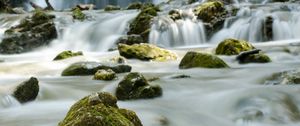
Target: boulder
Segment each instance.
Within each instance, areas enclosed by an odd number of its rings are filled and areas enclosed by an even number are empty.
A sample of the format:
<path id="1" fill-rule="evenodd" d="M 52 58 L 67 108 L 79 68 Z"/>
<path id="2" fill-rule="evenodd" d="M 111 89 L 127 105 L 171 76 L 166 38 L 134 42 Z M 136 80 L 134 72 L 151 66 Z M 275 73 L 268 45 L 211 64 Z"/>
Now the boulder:
<path id="1" fill-rule="evenodd" d="M 116 43 L 118 44 L 123 43 L 121 44 L 133 45 L 134 44 L 145 43 L 143 39 L 140 35 L 136 35 L 132 34 L 134 35 L 129 35 L 120 37 L 117 41 Z"/>
<path id="2" fill-rule="evenodd" d="M 195 68 L 199 67 L 206 68 L 227 68 L 229 67 L 223 60 L 216 56 L 211 54 L 205 53 L 196 52 L 190 51 L 189 53 L 188 51 L 181 61 L 179 65 L 179 68 L 182 69 Z"/>
<path id="3" fill-rule="evenodd" d="M 128 10 L 135 9 L 141 9 L 143 5 L 141 2 L 132 2 L 134 3 L 130 3 L 126 9 Z"/>
<path id="4" fill-rule="evenodd" d="M 236 59 L 238 60 L 240 64 L 251 63 L 266 63 L 271 62 L 271 59 L 265 54 L 260 51 L 262 50 L 257 49 L 253 49 L 255 50 L 247 51 L 243 52 L 238 55 Z"/>
<path id="5" fill-rule="evenodd" d="M 116 78 L 116 74 L 113 70 L 109 69 L 105 70 L 99 70 L 95 73 L 94 78 L 96 80 L 112 80 Z"/>
<path id="6" fill-rule="evenodd" d="M 252 45 L 252 44 L 248 42 L 243 40 L 231 39 L 226 39 L 224 40 L 220 43 L 219 44 L 216 49 L 216 54 L 219 55 L 237 55 L 244 51 L 250 51 L 256 48 Z"/>
<path id="7" fill-rule="evenodd" d="M 108 93 L 104 92 L 99 92 L 101 93 L 96 93 L 85 97 L 74 104 L 70 109 L 63 121 L 62 121 L 57 125 L 60 126 L 142 126 L 142 124 L 136 113 L 130 110 L 118 108 L 117 103 L 117 98 Z"/>
<path id="8" fill-rule="evenodd" d="M 118 6 L 111 5 L 107 5 L 104 9 L 104 11 L 111 11 L 120 10 L 122 9 Z"/>
<path id="9" fill-rule="evenodd" d="M 115 73 L 119 73 L 130 72 L 131 70 L 131 66 L 127 65 L 121 65 L 123 64 L 115 65 L 107 65 L 96 62 L 78 62 L 70 65 L 70 66 L 63 70 L 62 75 L 63 76 L 73 76 L 90 75 L 94 75 L 97 71 L 101 69 L 106 70 L 110 69 L 114 71 Z"/>
<path id="10" fill-rule="evenodd" d="M 117 89 L 116 90 L 116 97 L 120 100 L 140 99 L 145 99 L 158 97 L 162 95 L 162 89 L 161 87 L 157 85 L 155 86 L 150 85 L 146 79 L 142 74 L 135 72 L 134 73 L 130 73 L 124 77 L 118 85 Z"/>
<path id="11" fill-rule="evenodd" d="M 179 10 L 173 10 L 169 11 L 169 16 L 172 20 L 176 21 L 177 20 L 183 19 L 182 18 L 181 14 Z"/>
<path id="12" fill-rule="evenodd" d="M 35 12 L 32 17 L 26 17 L 26 18 L 22 20 L 20 24 L 5 31 L 5 36 L 1 43 L 0 44 L 0 53 L 5 54 L 11 54 L 22 53 L 30 51 L 34 49 L 42 46 L 47 45 L 54 39 L 57 37 L 57 33 L 55 25 L 53 21 L 54 15 L 49 15 L 42 11 L 35 11 Z"/>
<path id="13" fill-rule="evenodd" d="M 24 103 L 29 102 L 35 100 L 38 95 L 39 91 L 39 86 L 38 82 L 39 83 L 37 78 L 33 77 L 32 77 L 28 80 L 23 82 L 17 86 L 13 92 L 12 96 L 16 98 L 20 103 Z"/>
<path id="14" fill-rule="evenodd" d="M 0 0 L 0 13 L 2 12 L 6 12 L 4 13 L 9 12 L 10 12 L 12 8 L 11 7 L 9 3 L 9 0 Z"/>
<path id="15" fill-rule="evenodd" d="M 177 59 L 177 55 L 174 53 L 168 50 L 163 49 L 150 44 L 144 43 L 140 43 L 142 44 L 135 44 L 131 45 L 121 44 L 118 45 L 118 49 L 121 56 L 123 56 L 127 58 L 134 58 L 142 60 L 147 60 L 162 61 L 175 60 Z"/>
<path id="16" fill-rule="evenodd" d="M 152 21 L 155 16 L 157 16 L 157 12 L 159 11 L 159 8 L 152 4 L 144 4 L 142 8 L 141 7 L 141 11 L 135 19 L 130 23 L 129 27 L 129 31 L 126 33 L 129 35 L 135 34 L 137 35 L 141 35 L 141 38 L 142 36 L 144 42 L 148 42 L 150 32 L 151 24 Z"/>
<path id="17" fill-rule="evenodd" d="M 209 37 L 214 33 L 219 30 L 223 27 L 223 24 L 226 18 L 229 16 L 227 11 L 224 5 L 221 1 L 217 0 L 208 0 L 208 1 L 201 4 L 193 10 L 193 11 L 195 15 L 198 19 L 202 20 L 205 26 L 208 37 Z"/>
<path id="18" fill-rule="evenodd" d="M 86 15 L 84 14 L 80 8 L 76 7 L 76 8 L 72 10 L 72 15 L 73 19 L 79 20 L 82 21 L 86 19 Z"/>
<path id="19" fill-rule="evenodd" d="M 64 51 L 60 53 L 52 60 L 61 60 L 73 57 L 77 56 L 81 56 L 84 54 L 80 51 L 76 52 L 68 51 Z"/>

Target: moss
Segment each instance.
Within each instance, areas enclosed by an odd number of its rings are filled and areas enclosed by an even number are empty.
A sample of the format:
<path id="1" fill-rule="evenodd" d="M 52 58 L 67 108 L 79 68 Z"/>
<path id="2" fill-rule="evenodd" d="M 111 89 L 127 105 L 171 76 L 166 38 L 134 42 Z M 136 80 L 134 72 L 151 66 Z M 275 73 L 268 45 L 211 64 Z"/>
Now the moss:
<path id="1" fill-rule="evenodd" d="M 77 62 L 72 64 L 62 71 L 62 76 L 73 76 L 90 75 L 94 75 L 97 71 L 101 69 L 106 70 L 110 69 L 117 73 L 131 72 L 131 66 L 127 65 L 120 64 L 118 65 L 107 65 L 95 62 Z"/>
<path id="2" fill-rule="evenodd" d="M 59 126 L 142 126 L 142 125 L 139 119 L 135 113 L 135 112 L 129 110 L 123 109 L 119 109 L 116 103 L 117 99 L 113 96 L 108 93 L 107 93 L 101 92 L 103 93 L 98 93 L 85 97 L 74 104 L 69 111 L 66 116 L 64 120 L 59 123 Z"/>
<path id="3" fill-rule="evenodd" d="M 139 35 L 141 35 L 144 41 L 144 42 L 148 42 L 149 34 L 151 32 L 149 32 L 151 25 L 152 20 L 156 15 L 157 17 L 157 13 L 159 10 L 160 9 L 156 6 L 152 4 L 144 4 L 142 8 L 140 9 L 142 10 L 136 18 L 130 23 L 129 30 L 127 34 L 130 35 L 134 34 Z"/>
<path id="4" fill-rule="evenodd" d="M 52 60 L 60 60 L 69 58 L 77 56 L 82 56 L 83 54 L 81 51 L 77 52 L 68 51 L 64 51 L 60 53 Z"/>
<path id="5" fill-rule="evenodd" d="M 186 54 L 181 61 L 179 67 L 181 69 L 185 69 L 198 67 L 207 68 L 228 68 L 229 66 L 221 59 L 214 55 L 205 53 L 193 52 L 191 51 Z"/>
<path id="6" fill-rule="evenodd" d="M 226 39 L 220 43 L 217 47 L 216 50 L 216 54 L 219 55 L 237 55 L 242 52 L 245 51 L 249 51 L 253 49 L 255 49 L 255 47 L 251 44 L 249 42 L 242 40 L 230 39 Z"/>
<path id="7" fill-rule="evenodd" d="M 154 86 L 150 85 L 146 79 L 142 74 L 138 73 L 129 73 L 129 74 L 125 76 L 123 80 L 119 83 L 117 88 L 116 91 L 116 95 L 119 101 L 120 100 L 139 99 L 144 99 L 158 97 L 162 95 L 162 90 L 160 86 Z"/>
<path id="8" fill-rule="evenodd" d="M 195 7 L 194 12 L 198 19 L 200 19 L 204 22 L 210 23 L 210 22 L 216 18 L 220 17 L 227 14 L 227 12 L 225 8 L 223 3 L 217 0 L 212 0 L 214 1 L 210 1 L 203 3 L 196 8 Z"/>
<path id="9" fill-rule="evenodd" d="M 112 79 L 116 78 L 116 73 L 110 69 L 106 70 L 99 70 L 95 73 L 94 78 L 96 80 L 114 80 Z"/>
<path id="10" fill-rule="evenodd" d="M 120 10 L 122 9 L 118 6 L 111 5 L 107 5 L 104 9 L 104 11 L 111 11 Z"/>
<path id="11" fill-rule="evenodd" d="M 83 13 L 82 12 L 80 8 L 76 7 L 72 12 L 72 16 L 74 20 L 75 19 L 82 21 L 86 19 L 86 15 Z"/>
<path id="12" fill-rule="evenodd" d="M 135 44 L 131 45 L 121 44 L 118 45 L 118 49 L 121 56 L 123 56 L 127 58 L 134 58 L 142 60 L 148 60 L 161 61 L 176 60 L 177 58 L 176 54 L 170 51 L 160 48 L 157 47 L 153 45 L 144 43 L 140 43 L 142 44 Z"/>
<path id="13" fill-rule="evenodd" d="M 21 103 L 25 103 L 30 101 L 35 100 L 35 99 L 37 96 L 39 92 L 39 87 L 37 78 L 33 77 L 32 76 L 29 80 L 25 81 L 16 87 L 15 91 L 13 92 L 13 96 Z"/>

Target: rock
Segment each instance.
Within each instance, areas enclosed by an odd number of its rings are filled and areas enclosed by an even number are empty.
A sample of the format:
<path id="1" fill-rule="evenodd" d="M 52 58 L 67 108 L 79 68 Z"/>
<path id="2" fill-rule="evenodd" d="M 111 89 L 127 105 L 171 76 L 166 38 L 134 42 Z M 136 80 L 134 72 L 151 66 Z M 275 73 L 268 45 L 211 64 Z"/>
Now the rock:
<path id="1" fill-rule="evenodd" d="M 289 2 L 289 0 L 271 0 L 274 2 Z"/>
<path id="2" fill-rule="evenodd" d="M 243 40 L 231 39 L 226 39 L 224 40 L 220 43 L 219 44 L 216 49 L 216 54 L 219 55 L 237 55 L 242 52 L 245 51 L 250 51 L 256 48 L 251 44 L 248 42 Z"/>
<path id="3" fill-rule="evenodd" d="M 181 14 L 179 10 L 171 10 L 169 13 L 169 17 L 173 20 L 175 21 L 178 20 L 182 19 Z"/>
<path id="4" fill-rule="evenodd" d="M 76 52 L 68 51 L 64 51 L 60 53 L 52 60 L 60 60 L 69 58 L 77 56 L 81 56 L 84 54 L 80 51 Z"/>
<path id="5" fill-rule="evenodd" d="M 12 13 L 17 14 L 26 14 L 27 12 L 23 9 L 25 8 L 19 7 L 15 7 L 17 8 L 12 8 Z"/>
<path id="6" fill-rule="evenodd" d="M 141 2 L 135 2 L 130 4 L 129 4 L 127 8 L 126 7 L 127 10 L 136 9 L 141 9 L 143 5 Z"/>
<path id="7" fill-rule="evenodd" d="M 89 75 L 94 75 L 97 71 L 101 69 L 106 70 L 110 69 L 114 71 L 115 73 L 119 73 L 130 72 L 131 70 L 131 66 L 127 65 L 107 65 L 96 62 L 79 62 L 72 64 L 64 70 L 63 69 L 62 76 L 72 76 Z"/>
<path id="8" fill-rule="evenodd" d="M 300 84 L 300 70 L 298 69 L 296 70 L 285 71 L 273 74 L 271 77 L 267 78 L 264 82 L 264 84 L 279 85 L 285 85 Z"/>
<path id="9" fill-rule="evenodd" d="M 108 70 L 99 70 L 95 73 L 94 78 L 96 80 L 112 80 L 116 78 L 116 73 L 110 69 L 106 69 Z"/>
<path id="10" fill-rule="evenodd" d="M 198 0 L 188 0 L 188 4 L 192 4 L 193 3 L 198 2 Z"/>
<path id="11" fill-rule="evenodd" d="M 272 16 L 267 16 L 264 22 L 262 32 L 263 30 L 263 41 L 269 41 L 273 40 L 273 22 L 274 20 Z"/>
<path id="12" fill-rule="evenodd" d="M 0 0 L 0 14 L 2 12 L 6 13 L 11 11 L 12 8 L 11 7 L 9 3 L 9 0 Z"/>
<path id="13" fill-rule="evenodd" d="M 123 36 L 118 39 L 116 43 L 118 44 L 123 43 L 121 44 L 134 45 L 132 44 L 146 43 L 142 40 L 144 39 L 139 35 L 126 35 L 128 36 Z"/>
<path id="14" fill-rule="evenodd" d="M 172 52 L 155 46 L 150 44 L 142 43 L 140 44 L 135 44 L 131 45 L 121 44 L 118 45 L 118 49 L 121 56 L 123 56 L 127 58 L 134 58 L 142 60 L 148 60 L 161 61 L 176 60 L 177 58 L 176 54 Z"/>
<path id="15" fill-rule="evenodd" d="M 22 53 L 30 51 L 34 49 L 42 46 L 47 45 L 54 39 L 57 38 L 57 33 L 55 25 L 53 21 L 54 15 L 49 15 L 42 11 L 35 11 L 35 12 L 32 17 L 28 17 L 22 20 L 20 24 L 5 31 L 5 37 L 0 44 L 0 53 L 5 54 L 11 54 Z"/>
<path id="16" fill-rule="evenodd" d="M 24 103 L 29 102 L 35 100 L 38 95 L 39 91 L 39 86 L 37 78 L 33 77 L 32 77 L 28 80 L 23 82 L 19 85 L 17 86 L 12 95 L 13 96 L 21 103 Z"/>
<path id="17" fill-rule="evenodd" d="M 136 113 L 130 110 L 117 108 L 119 107 L 117 105 L 117 101 L 116 97 L 115 97 L 110 94 L 105 92 L 100 92 L 102 93 L 96 93 L 85 97 L 74 104 L 70 109 L 63 121 L 62 121 L 57 125 L 60 126 L 142 126 L 142 124 Z"/>
<path id="18" fill-rule="evenodd" d="M 135 72 L 136 73 L 130 73 L 124 77 L 118 85 L 117 89 L 116 90 L 116 97 L 120 100 L 140 99 L 145 99 L 158 97 L 162 95 L 162 88 L 159 86 L 158 85 L 154 86 L 150 85 L 144 76 L 139 73 Z"/>
<path id="19" fill-rule="evenodd" d="M 183 58 L 180 63 L 179 68 L 182 69 L 194 68 L 198 67 L 207 68 L 228 68 L 229 66 L 221 59 L 214 55 L 205 53 L 196 52 L 190 51 L 191 52 L 187 52 L 187 53 Z"/>
<path id="20" fill-rule="evenodd" d="M 214 33 L 222 28 L 225 20 L 228 16 L 228 13 L 224 5 L 221 1 L 217 0 L 210 0 L 201 4 L 193 10 L 194 14 L 196 15 L 198 19 L 202 20 L 205 26 L 208 37 L 209 37 Z"/>
<path id="21" fill-rule="evenodd" d="M 79 20 L 82 21 L 86 19 L 86 15 L 83 13 L 82 12 L 80 8 L 76 7 L 76 8 L 72 10 L 72 15 L 73 19 Z"/>
<path id="22" fill-rule="evenodd" d="M 191 76 L 190 75 L 180 74 L 182 75 L 177 75 L 170 77 L 173 79 L 180 79 L 187 78 L 191 78 Z"/>
<path id="23" fill-rule="evenodd" d="M 141 35 L 142 38 L 145 43 L 148 42 L 148 38 L 149 38 L 150 31 L 152 19 L 156 16 L 157 16 L 157 12 L 159 11 L 159 8 L 152 4 L 144 4 L 142 8 L 141 7 L 141 11 L 137 17 L 130 23 L 129 27 L 129 31 L 126 33 L 129 35 L 135 34 L 137 35 Z"/>
<path id="24" fill-rule="evenodd" d="M 247 51 L 243 52 L 238 55 L 236 59 L 238 60 L 240 64 L 249 63 L 266 63 L 271 62 L 271 59 L 266 55 L 260 52 L 262 50 L 257 49 L 253 49 L 255 50 Z"/>
<path id="25" fill-rule="evenodd" d="M 104 11 L 111 11 L 120 10 L 122 9 L 118 6 L 111 5 L 107 5 L 104 9 Z"/>
<path id="26" fill-rule="evenodd" d="M 120 56 L 116 56 L 118 57 L 115 57 L 109 60 L 111 61 L 111 62 L 119 64 L 125 64 L 127 62 L 125 57 Z"/>
<path id="27" fill-rule="evenodd" d="M 82 11 L 83 10 L 92 10 L 96 7 L 95 6 L 94 4 L 80 4 L 76 5 L 76 8 L 78 8 Z"/>

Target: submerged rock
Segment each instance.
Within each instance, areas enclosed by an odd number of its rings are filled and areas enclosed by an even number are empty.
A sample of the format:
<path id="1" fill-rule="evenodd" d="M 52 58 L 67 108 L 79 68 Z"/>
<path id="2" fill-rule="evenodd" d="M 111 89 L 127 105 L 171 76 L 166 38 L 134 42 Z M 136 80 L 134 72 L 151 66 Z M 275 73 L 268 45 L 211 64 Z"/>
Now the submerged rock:
<path id="1" fill-rule="evenodd" d="M 193 10 L 198 19 L 202 20 L 204 22 L 205 26 L 208 36 L 210 36 L 215 32 L 222 28 L 225 20 L 228 16 L 228 12 L 222 2 L 218 0 L 211 0 L 201 4 Z"/>
<path id="2" fill-rule="evenodd" d="M 116 74 L 113 70 L 109 69 L 105 70 L 99 70 L 95 73 L 94 78 L 96 80 L 112 80 L 116 78 Z"/>
<path id="3" fill-rule="evenodd" d="M 152 4 L 144 4 L 142 8 L 141 7 L 141 11 L 135 19 L 130 23 L 129 30 L 127 33 L 129 35 L 135 34 L 137 35 L 141 35 L 141 38 L 142 36 L 144 42 L 148 42 L 148 40 L 150 32 L 151 24 L 152 20 L 156 15 L 157 17 L 157 13 L 159 10 L 159 8 Z"/>
<path id="4" fill-rule="evenodd" d="M 219 55 L 237 55 L 244 51 L 250 51 L 256 48 L 251 44 L 248 42 L 243 40 L 231 39 L 226 39 L 224 40 L 220 43 L 219 44 L 216 49 L 216 54 Z"/>
<path id="5" fill-rule="evenodd" d="M 148 60 L 161 61 L 176 60 L 177 58 L 176 54 L 172 52 L 155 46 L 150 44 L 142 43 L 140 44 L 135 44 L 131 45 L 121 44 L 118 45 L 118 49 L 121 56 L 123 56 L 127 58 L 134 58 L 142 60 Z"/>
<path id="6" fill-rule="evenodd" d="M 119 101 L 120 100 L 141 99 L 144 99 L 158 97 L 162 95 L 162 88 L 159 86 L 158 85 L 154 86 L 150 85 L 144 76 L 139 73 L 135 73 L 137 72 L 133 73 L 130 73 L 124 77 L 124 79 L 119 83 L 117 88 L 116 91 L 116 95 Z"/>
<path id="7" fill-rule="evenodd" d="M 262 29 L 263 33 L 263 40 L 265 41 L 269 41 L 273 40 L 273 24 L 274 20 L 272 16 L 268 16 L 264 19 L 264 23 L 262 28 L 264 29 Z"/>
<path id="8" fill-rule="evenodd" d="M 111 5 L 107 5 L 104 9 L 104 11 L 111 11 L 120 10 L 122 9 L 118 6 Z"/>
<path id="9" fill-rule="evenodd" d="M 28 17 L 22 20 L 20 24 L 5 31 L 5 37 L 0 44 L 0 53 L 5 54 L 11 54 L 27 52 L 44 45 L 48 45 L 51 41 L 51 40 L 56 38 L 57 37 L 57 33 L 55 25 L 53 21 L 54 15 L 49 15 L 42 11 L 35 11 L 35 12 L 32 17 Z"/>
<path id="10" fill-rule="evenodd" d="M 236 59 L 240 62 L 239 63 L 243 64 L 246 63 L 266 63 L 271 62 L 271 59 L 265 54 L 260 51 L 262 50 L 257 49 L 253 49 L 255 50 L 247 51 L 243 52 L 238 55 Z"/>
<path id="11" fill-rule="evenodd" d="M 179 68 L 182 69 L 194 68 L 198 67 L 207 68 L 227 68 L 229 67 L 223 60 L 216 56 L 211 54 L 196 52 L 190 51 L 189 53 L 188 51 L 181 61 L 179 65 Z"/>
<path id="12" fill-rule="evenodd" d="M 79 20 L 82 21 L 86 19 L 86 15 L 84 14 L 80 8 L 76 7 L 77 8 L 73 9 L 72 14 L 73 19 Z"/>
<path id="13" fill-rule="evenodd" d="M 64 51 L 60 53 L 52 60 L 59 60 L 66 59 L 72 57 L 78 56 L 82 56 L 84 54 L 80 51 L 76 52 L 68 51 Z"/>
<path id="14" fill-rule="evenodd" d="M 118 44 L 123 43 L 121 44 L 133 45 L 134 44 L 145 43 L 143 39 L 140 35 L 129 35 L 121 37 L 117 40 L 116 44 L 117 43 Z"/>
<path id="15" fill-rule="evenodd" d="M 297 70 L 285 71 L 273 74 L 272 76 L 266 79 L 264 83 L 266 84 L 277 85 L 281 84 L 284 85 L 296 84 L 300 84 L 300 71 L 298 68 Z"/>
<path id="16" fill-rule="evenodd" d="M 112 62 L 118 64 L 125 64 L 127 62 L 125 57 L 119 56 L 115 56 L 117 57 L 113 57 L 113 58 L 109 60 Z"/>
<path id="17" fill-rule="evenodd" d="M 89 75 L 94 75 L 97 71 L 102 69 L 105 70 L 111 69 L 112 70 L 117 73 L 121 73 L 130 72 L 131 70 L 131 66 L 127 65 L 121 65 L 123 64 L 115 65 L 107 65 L 96 62 L 77 62 L 72 64 L 64 70 L 63 69 L 62 76 L 72 76 Z"/>
<path id="18" fill-rule="evenodd" d="M 101 93 L 96 93 L 85 97 L 74 104 L 70 109 L 63 121 L 62 121 L 57 125 L 60 126 L 142 126 L 142 124 L 136 113 L 130 110 L 118 108 L 117 103 L 117 98 L 108 93 L 104 92 L 99 92 Z"/>
<path id="19" fill-rule="evenodd" d="M 39 91 L 39 86 L 37 78 L 33 77 L 32 77 L 28 80 L 23 82 L 16 87 L 12 95 L 13 96 L 21 103 L 24 103 L 35 100 L 38 95 Z"/>

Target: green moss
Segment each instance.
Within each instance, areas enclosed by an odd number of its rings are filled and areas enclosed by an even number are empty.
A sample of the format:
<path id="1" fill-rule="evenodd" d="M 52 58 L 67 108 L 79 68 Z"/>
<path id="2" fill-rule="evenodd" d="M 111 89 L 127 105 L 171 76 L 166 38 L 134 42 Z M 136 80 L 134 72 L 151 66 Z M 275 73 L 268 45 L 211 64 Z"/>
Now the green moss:
<path id="1" fill-rule="evenodd" d="M 119 83 L 117 88 L 116 91 L 116 95 L 119 101 L 120 100 L 139 99 L 144 99 L 158 97 L 162 95 L 162 90 L 160 86 L 154 86 L 150 85 L 146 79 L 142 74 L 138 73 L 129 73 L 129 74 L 125 76 L 123 80 Z"/>
<path id="2" fill-rule="evenodd" d="M 114 80 L 112 79 L 116 78 L 116 73 L 110 69 L 106 70 L 99 70 L 95 73 L 94 78 L 96 80 Z"/>
<path id="3" fill-rule="evenodd" d="M 196 8 L 194 10 L 195 15 L 204 22 L 210 23 L 210 22 L 216 18 L 220 17 L 227 14 L 227 12 L 225 8 L 223 3 L 217 0 L 214 0 L 210 1 L 203 3 Z"/>
<path id="4" fill-rule="evenodd" d="M 255 49 L 255 47 L 248 42 L 243 40 L 230 39 L 226 39 L 220 43 L 217 47 L 216 50 L 216 54 L 219 55 L 237 55 L 242 52 L 245 51 L 249 51 L 253 49 Z"/>
<path id="5" fill-rule="evenodd" d="M 127 34 L 130 35 L 134 34 L 139 35 L 143 38 L 144 42 L 148 42 L 149 34 L 151 32 L 149 32 L 151 25 L 152 20 L 156 15 L 157 17 L 157 11 L 158 13 L 159 9 L 158 7 L 153 5 L 154 4 L 144 4 L 142 8 L 140 9 L 142 10 L 136 18 L 130 23 L 129 30 Z"/>
<path id="6" fill-rule="evenodd" d="M 229 66 L 221 59 L 214 55 L 205 53 L 193 52 L 191 51 L 186 54 L 181 61 L 179 67 L 181 69 L 185 69 L 198 67 L 207 68 L 228 68 Z"/>
<path id="7" fill-rule="evenodd" d="M 136 2 L 129 4 L 127 8 L 127 10 L 136 9 L 141 9 L 143 5 L 141 2 Z"/>
<path id="8" fill-rule="evenodd" d="M 64 120 L 59 123 L 59 126 L 142 126 L 142 125 L 139 119 L 136 114 L 132 111 L 124 109 L 119 109 L 116 103 L 117 99 L 113 96 L 108 93 L 102 92 L 103 93 L 98 93 L 85 97 L 74 104 L 69 111 L 66 116 Z"/>
<path id="9" fill-rule="evenodd" d="M 75 19 L 82 21 L 86 19 L 86 15 L 83 13 L 82 12 L 80 8 L 76 7 L 72 12 L 72 16 L 74 20 Z"/>
<path id="10" fill-rule="evenodd" d="M 170 51 L 160 48 L 157 47 L 153 45 L 144 43 L 140 43 L 142 44 L 135 44 L 131 45 L 121 44 L 118 45 L 118 49 L 121 56 L 123 56 L 127 58 L 134 58 L 142 60 L 148 60 L 161 61 L 176 60 L 177 58 L 176 54 Z"/>
<path id="11" fill-rule="evenodd" d="M 52 60 L 60 60 L 69 58 L 77 56 L 82 56 L 83 54 L 81 51 L 77 52 L 68 51 L 64 51 L 60 53 Z"/>
<path id="12" fill-rule="evenodd" d="M 17 86 L 13 93 L 13 96 L 21 103 L 29 102 L 30 101 L 34 100 L 37 96 L 39 92 L 39 87 L 37 78 L 31 77 L 30 79 L 24 82 Z"/>

